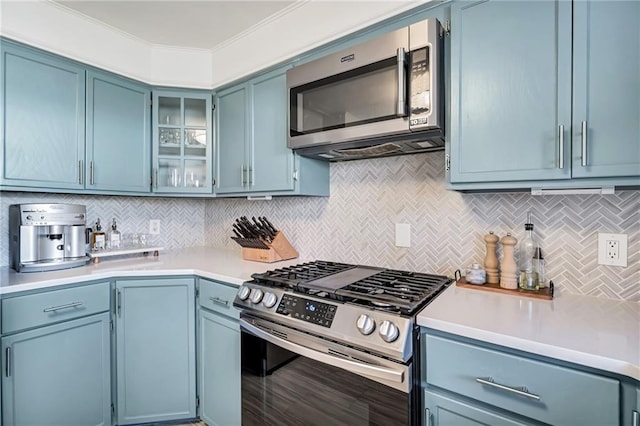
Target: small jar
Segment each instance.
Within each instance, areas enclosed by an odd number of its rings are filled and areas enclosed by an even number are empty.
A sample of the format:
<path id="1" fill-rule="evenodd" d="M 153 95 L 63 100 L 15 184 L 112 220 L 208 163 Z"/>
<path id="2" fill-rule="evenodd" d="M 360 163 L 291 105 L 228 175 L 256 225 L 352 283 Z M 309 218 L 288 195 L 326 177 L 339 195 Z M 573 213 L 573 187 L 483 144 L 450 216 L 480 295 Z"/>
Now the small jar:
<path id="1" fill-rule="evenodd" d="M 486 270 L 482 269 L 479 263 L 473 263 L 470 268 L 467 269 L 465 278 L 468 283 L 475 284 L 484 284 L 486 281 Z"/>

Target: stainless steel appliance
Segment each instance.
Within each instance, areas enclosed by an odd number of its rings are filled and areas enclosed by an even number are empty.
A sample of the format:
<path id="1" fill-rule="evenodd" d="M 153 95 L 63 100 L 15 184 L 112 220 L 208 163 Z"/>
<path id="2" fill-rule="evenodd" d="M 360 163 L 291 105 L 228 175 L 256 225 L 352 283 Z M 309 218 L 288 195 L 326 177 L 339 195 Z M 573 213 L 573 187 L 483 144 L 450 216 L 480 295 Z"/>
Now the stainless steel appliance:
<path id="1" fill-rule="evenodd" d="M 358 426 L 381 425 L 416 425 L 419 421 L 420 394 L 419 389 L 419 328 L 415 323 L 415 314 L 453 281 L 443 276 L 321 261 L 315 261 L 253 275 L 253 280 L 245 283 L 239 289 L 233 305 L 241 310 L 242 394 L 242 425 L 341 425 Z"/>
<path id="2" fill-rule="evenodd" d="M 379 156 L 406 154 L 444 149 L 443 33 L 438 19 L 430 18 L 426 20 L 381 36 L 353 47 L 295 67 L 287 71 L 287 86 L 289 94 L 289 121 L 288 146 L 302 155 L 332 161 L 348 160 Z"/>
<path id="3" fill-rule="evenodd" d="M 21 204 L 9 206 L 9 228 L 11 265 L 17 272 L 46 271 L 69 268 L 84 265 L 90 259 L 86 254 L 85 236 L 86 222 L 86 206 L 69 204 Z"/>

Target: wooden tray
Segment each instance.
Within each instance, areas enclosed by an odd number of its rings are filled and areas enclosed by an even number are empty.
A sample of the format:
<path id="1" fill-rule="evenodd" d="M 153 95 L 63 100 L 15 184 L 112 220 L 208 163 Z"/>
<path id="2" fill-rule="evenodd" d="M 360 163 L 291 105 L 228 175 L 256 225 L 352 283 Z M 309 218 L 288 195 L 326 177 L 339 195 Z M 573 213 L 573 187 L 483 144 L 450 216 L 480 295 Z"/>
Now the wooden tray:
<path id="1" fill-rule="evenodd" d="M 482 284 L 474 284 L 467 282 L 464 276 L 455 282 L 458 287 L 471 288 L 479 290 L 483 290 L 493 292 L 527 297 L 548 300 L 553 300 L 554 286 L 552 280 L 549 284 L 549 287 L 542 288 L 536 291 L 531 290 L 515 289 L 509 289 L 503 288 L 498 284 L 492 284 L 488 283 Z"/>

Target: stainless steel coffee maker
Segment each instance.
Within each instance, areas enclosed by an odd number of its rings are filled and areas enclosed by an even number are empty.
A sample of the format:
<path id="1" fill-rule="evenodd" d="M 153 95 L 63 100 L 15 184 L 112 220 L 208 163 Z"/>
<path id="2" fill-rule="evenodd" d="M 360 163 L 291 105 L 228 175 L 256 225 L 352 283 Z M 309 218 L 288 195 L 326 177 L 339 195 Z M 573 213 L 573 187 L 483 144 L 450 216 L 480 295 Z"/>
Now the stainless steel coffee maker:
<path id="1" fill-rule="evenodd" d="M 9 222 L 10 252 L 11 266 L 18 272 L 48 271 L 68 268 L 85 265 L 90 258 L 86 255 L 85 235 L 86 223 L 86 207 L 82 205 L 64 204 L 22 204 L 9 206 Z"/>

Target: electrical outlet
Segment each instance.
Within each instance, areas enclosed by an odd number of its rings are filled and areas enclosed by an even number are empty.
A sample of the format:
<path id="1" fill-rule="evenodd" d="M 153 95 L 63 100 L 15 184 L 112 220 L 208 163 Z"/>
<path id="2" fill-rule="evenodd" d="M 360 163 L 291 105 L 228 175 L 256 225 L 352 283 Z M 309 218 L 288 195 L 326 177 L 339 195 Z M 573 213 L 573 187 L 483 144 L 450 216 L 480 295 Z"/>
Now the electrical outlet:
<path id="1" fill-rule="evenodd" d="M 625 267 L 627 266 L 627 234 L 616 234 L 598 233 L 598 264 L 605 265 Z"/>
<path id="2" fill-rule="evenodd" d="M 410 224 L 403 224 L 399 223 L 395 225 L 395 245 L 399 247 L 411 247 L 411 242 L 410 233 L 411 229 Z"/>
<path id="3" fill-rule="evenodd" d="M 153 219 L 149 221 L 149 233 L 153 235 L 161 234 L 160 233 L 160 220 L 154 219 Z"/>

